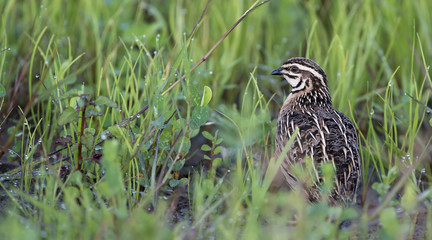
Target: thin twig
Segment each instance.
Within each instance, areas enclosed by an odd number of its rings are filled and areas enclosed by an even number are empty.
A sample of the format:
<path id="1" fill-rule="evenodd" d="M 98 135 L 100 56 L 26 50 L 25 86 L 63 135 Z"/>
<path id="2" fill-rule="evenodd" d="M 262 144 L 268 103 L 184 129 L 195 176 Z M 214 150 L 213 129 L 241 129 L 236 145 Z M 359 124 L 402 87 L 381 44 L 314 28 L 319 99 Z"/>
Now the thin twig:
<path id="1" fill-rule="evenodd" d="M 264 4 L 268 2 L 270 0 L 261 1 L 257 0 L 228 30 L 212 47 L 199 62 L 192 67 L 189 72 L 193 72 L 196 68 L 204 62 L 220 44 L 234 29 L 247 15 L 257 8 Z M 162 96 L 166 95 L 169 91 L 171 91 L 174 87 L 180 83 L 180 81 L 186 77 L 186 74 L 179 79 L 175 82 L 166 90 L 162 93 Z"/>
<path id="2" fill-rule="evenodd" d="M 82 139 L 84 135 L 85 123 L 85 113 L 87 105 L 87 103 L 85 99 L 83 98 L 84 100 L 84 104 L 82 108 L 79 109 L 82 111 L 81 118 L 81 126 L 78 144 L 78 157 L 77 166 L 78 170 L 82 171 L 83 158 L 82 157 Z M 77 104 L 78 106 L 78 103 Z"/>
<path id="3" fill-rule="evenodd" d="M 210 1 L 211 0 L 208 0 L 196 22 L 194 25 L 194 26 L 187 38 L 187 40 L 189 40 L 195 31 L 196 28 L 204 15 L 205 12 L 207 8 Z"/>

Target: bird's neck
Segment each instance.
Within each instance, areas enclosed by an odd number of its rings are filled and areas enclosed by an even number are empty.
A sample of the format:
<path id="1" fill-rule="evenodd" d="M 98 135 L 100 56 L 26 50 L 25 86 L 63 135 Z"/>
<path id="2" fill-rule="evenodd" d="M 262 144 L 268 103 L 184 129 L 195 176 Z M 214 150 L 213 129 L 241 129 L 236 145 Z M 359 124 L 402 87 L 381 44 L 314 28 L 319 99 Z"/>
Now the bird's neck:
<path id="1" fill-rule="evenodd" d="M 295 108 L 299 108 L 301 109 L 305 108 L 308 109 L 316 107 L 332 107 L 332 101 L 329 93 L 328 92 L 312 89 L 309 91 L 295 92 L 291 92 L 288 96 L 283 105 L 284 107 L 285 105 L 285 110 L 291 111 L 289 109 Z"/>

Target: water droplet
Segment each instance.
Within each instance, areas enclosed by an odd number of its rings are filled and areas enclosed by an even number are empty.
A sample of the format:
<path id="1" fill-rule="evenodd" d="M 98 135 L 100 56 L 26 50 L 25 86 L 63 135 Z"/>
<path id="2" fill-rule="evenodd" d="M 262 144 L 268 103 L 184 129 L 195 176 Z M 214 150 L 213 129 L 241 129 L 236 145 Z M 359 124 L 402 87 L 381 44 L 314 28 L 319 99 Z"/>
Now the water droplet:
<path id="1" fill-rule="evenodd" d="M 106 140 L 107 138 L 105 134 L 102 134 L 101 137 L 102 140 Z"/>
<path id="2" fill-rule="evenodd" d="M 212 75 L 213 73 L 213 71 L 209 71 L 209 74 Z"/>
<path id="3" fill-rule="evenodd" d="M 146 38 L 146 34 L 143 34 L 142 37 L 143 38 L 145 39 Z"/>

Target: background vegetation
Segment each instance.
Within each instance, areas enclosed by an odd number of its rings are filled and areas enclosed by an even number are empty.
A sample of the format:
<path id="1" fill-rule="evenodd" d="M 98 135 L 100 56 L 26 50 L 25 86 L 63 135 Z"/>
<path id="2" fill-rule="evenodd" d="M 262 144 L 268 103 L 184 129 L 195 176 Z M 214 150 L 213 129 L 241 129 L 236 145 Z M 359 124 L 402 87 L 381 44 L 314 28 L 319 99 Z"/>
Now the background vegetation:
<path id="1" fill-rule="evenodd" d="M 432 133 L 430 63 L 432 59 L 431 2 L 426 0 L 412 1 L 292 1 L 272 0 L 251 12 L 198 68 L 191 70 L 224 33 L 256 2 L 252 0 L 224 1 L 203 1 L 193 0 L 161 1 L 116 0 L 72 1 L 24 1 L 0 1 L 0 110 L 1 184 L 2 190 L 0 234 L 8 239 L 77 239 L 145 238 L 178 239 L 263 239 L 377 238 L 388 239 L 424 238 L 432 235 L 430 144 Z M 335 107 L 354 120 L 360 136 L 363 174 L 362 206 L 347 208 L 328 205 L 325 198 L 319 203 L 307 204 L 295 191 L 268 193 L 269 177 L 262 179 L 261 161 L 271 157 L 277 112 L 289 90 L 286 83 L 267 74 L 292 56 L 310 57 L 319 63 L 327 73 Z M 167 91 L 179 78 L 181 83 Z"/>

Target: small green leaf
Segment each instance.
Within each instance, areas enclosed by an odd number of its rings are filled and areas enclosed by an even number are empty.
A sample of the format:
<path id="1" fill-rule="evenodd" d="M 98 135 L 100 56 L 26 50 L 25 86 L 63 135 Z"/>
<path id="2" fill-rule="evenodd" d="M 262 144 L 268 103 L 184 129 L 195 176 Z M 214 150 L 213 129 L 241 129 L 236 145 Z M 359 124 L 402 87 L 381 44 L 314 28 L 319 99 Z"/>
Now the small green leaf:
<path id="1" fill-rule="evenodd" d="M 69 106 L 72 108 L 77 110 L 78 108 L 82 108 L 84 105 L 84 99 L 86 99 L 82 96 L 79 96 L 79 95 L 75 97 L 71 97 L 69 101 Z"/>
<path id="2" fill-rule="evenodd" d="M 179 180 L 175 179 L 170 179 L 169 182 L 169 186 L 171 187 L 175 187 L 179 184 Z"/>
<path id="3" fill-rule="evenodd" d="M 202 134 L 205 138 L 211 141 L 213 140 L 213 136 L 208 132 L 207 131 L 203 131 Z"/>
<path id="4" fill-rule="evenodd" d="M 84 130 L 84 134 L 89 134 L 93 136 L 94 136 L 95 132 L 95 129 L 93 128 L 87 128 L 85 129 Z"/>
<path id="5" fill-rule="evenodd" d="M 215 158 L 212 163 L 213 168 L 214 167 L 217 167 L 222 165 L 222 159 L 220 158 Z"/>
<path id="6" fill-rule="evenodd" d="M 200 108 L 202 107 L 197 107 L 193 110 L 190 122 L 190 125 L 191 129 L 197 129 L 207 121 L 209 116 L 209 112 L 208 107 Z"/>
<path id="7" fill-rule="evenodd" d="M 117 103 L 108 98 L 109 97 L 103 96 L 98 96 L 95 101 L 95 104 L 101 105 L 114 108 L 117 108 Z"/>
<path id="8" fill-rule="evenodd" d="M 57 122 L 58 122 L 58 125 L 63 125 L 69 123 L 78 119 L 79 113 L 70 107 L 67 107 L 60 115 Z"/>
<path id="9" fill-rule="evenodd" d="M 208 160 L 212 160 L 211 159 L 208 155 L 204 155 L 204 159 Z"/>
<path id="10" fill-rule="evenodd" d="M 114 135 L 118 140 L 119 138 L 119 140 L 124 138 L 124 136 L 128 136 L 128 131 L 125 129 L 119 126 L 111 126 L 109 127 L 108 128 L 109 132 Z"/>
<path id="11" fill-rule="evenodd" d="M 182 92 L 183 95 L 185 100 L 187 101 L 190 100 L 190 102 L 193 107 L 197 107 L 200 106 L 200 99 L 201 97 L 197 89 L 193 86 L 189 86 L 188 88 L 184 88 Z"/>
<path id="12" fill-rule="evenodd" d="M 180 181 L 179 184 L 179 186 L 183 186 L 183 185 L 188 183 L 188 178 L 182 178 L 178 181 Z"/>
<path id="13" fill-rule="evenodd" d="M 122 173 L 118 155 L 120 145 L 118 141 L 114 140 L 109 140 L 104 142 L 103 149 L 103 156 L 101 161 L 102 165 L 105 170 L 105 174 L 102 183 L 98 187 L 102 194 L 108 197 L 112 197 L 118 194 L 121 194 L 124 189 Z"/>
<path id="14" fill-rule="evenodd" d="M 210 101 L 212 97 L 212 91 L 208 86 L 204 86 L 203 95 L 203 96 L 201 100 L 201 105 L 200 105 L 201 107 L 205 107 Z"/>
<path id="15" fill-rule="evenodd" d="M 215 154 L 219 154 L 221 152 L 222 148 L 223 147 L 219 146 L 215 148 L 214 153 Z"/>
<path id="16" fill-rule="evenodd" d="M 178 171 L 182 169 L 184 165 L 185 161 L 184 159 L 180 161 L 178 161 L 176 162 L 173 167 L 173 171 Z"/>
<path id="17" fill-rule="evenodd" d="M 217 138 L 216 145 L 220 144 L 223 140 L 222 138 L 218 139 Z"/>
<path id="18" fill-rule="evenodd" d="M 93 146 L 93 136 L 89 135 L 85 135 L 81 137 L 81 141 L 84 146 L 89 150 L 91 150 Z"/>
<path id="19" fill-rule="evenodd" d="M 345 208 L 347 209 L 343 209 L 341 216 L 341 220 L 343 220 L 354 219 L 358 217 L 358 214 L 356 210 L 352 208 Z"/>
<path id="20" fill-rule="evenodd" d="M 405 188 L 405 190 L 401 200 L 401 204 L 403 208 L 409 212 L 414 212 L 418 203 L 417 202 L 416 186 L 413 186 L 413 184 L 408 183 Z"/>
<path id="21" fill-rule="evenodd" d="M 6 91 L 3 85 L 0 83 L 0 97 L 4 97 L 6 95 Z"/>
<path id="22" fill-rule="evenodd" d="M 383 210 L 380 216 L 380 221 L 383 228 L 386 233 L 393 237 L 397 238 L 399 234 L 400 225 L 395 209 L 391 208 L 388 208 Z"/>
<path id="23" fill-rule="evenodd" d="M 181 151 L 182 152 L 188 152 L 191 146 L 191 143 L 188 137 L 183 137 L 179 139 L 174 147 L 174 150 L 177 152 Z M 183 140 L 183 145 L 181 145 L 181 144 Z M 182 147 L 180 150 L 180 146 Z"/>
<path id="24" fill-rule="evenodd" d="M 432 117 L 429 121 L 430 126 L 432 126 Z"/>
<path id="25" fill-rule="evenodd" d="M 103 116 L 104 114 L 98 111 L 94 110 L 87 110 L 86 113 L 86 117 L 97 116 Z"/>
<path id="26" fill-rule="evenodd" d="M 201 147 L 201 150 L 204 151 L 210 151 L 211 149 L 211 147 L 209 145 L 205 144 L 204 143 Z"/>

